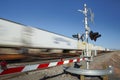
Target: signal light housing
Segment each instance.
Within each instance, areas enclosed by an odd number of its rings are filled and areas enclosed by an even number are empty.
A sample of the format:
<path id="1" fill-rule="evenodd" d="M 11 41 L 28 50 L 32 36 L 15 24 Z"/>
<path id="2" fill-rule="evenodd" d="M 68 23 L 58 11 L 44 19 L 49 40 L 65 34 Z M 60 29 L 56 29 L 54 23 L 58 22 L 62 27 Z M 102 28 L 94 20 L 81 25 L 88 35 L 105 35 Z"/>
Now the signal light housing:
<path id="1" fill-rule="evenodd" d="M 97 32 L 90 31 L 89 35 L 90 39 L 96 41 L 98 39 L 96 38 L 102 37 L 100 36 L 102 35 Z"/>
<path id="2" fill-rule="evenodd" d="M 85 38 L 83 33 L 81 36 L 79 33 L 71 36 L 74 38 L 78 38 L 76 39 L 84 41 Z"/>
<path id="3" fill-rule="evenodd" d="M 76 34 L 71 36 L 74 38 L 78 38 L 76 39 L 80 40 L 80 34 Z"/>

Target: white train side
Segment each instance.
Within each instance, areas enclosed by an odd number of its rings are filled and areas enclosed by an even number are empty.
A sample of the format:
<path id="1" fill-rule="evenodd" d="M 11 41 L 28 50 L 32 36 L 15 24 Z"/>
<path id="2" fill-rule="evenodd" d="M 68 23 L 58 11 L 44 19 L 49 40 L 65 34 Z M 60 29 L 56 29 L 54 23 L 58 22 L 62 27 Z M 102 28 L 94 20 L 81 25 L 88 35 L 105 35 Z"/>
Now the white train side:
<path id="1" fill-rule="evenodd" d="M 77 41 L 73 39 L 60 35 L 54 33 L 39 29 L 31 27 L 30 27 L 23 25 L 17 23 L 2 19 L 0 19 L 0 45 L 5 46 L 10 46 L 17 47 L 19 46 L 24 47 L 28 47 L 43 48 L 53 48 L 68 49 L 77 49 Z"/>
<path id="2" fill-rule="evenodd" d="M 47 31 L 40 29 L 38 29 L 33 27 L 29 27 L 15 22 L 0 18 L 0 47 L 23 47 L 38 48 L 48 48 L 63 49 L 78 49 L 78 44 L 77 40 L 71 39 L 73 38 L 66 37 L 62 35 L 57 34 Z M 91 49 L 102 50 L 106 50 L 102 47 L 98 46 L 94 46 L 91 44 L 89 44 L 89 48 Z M 85 47 L 82 43 L 81 41 L 80 43 L 80 47 L 79 49 L 83 50 Z"/>

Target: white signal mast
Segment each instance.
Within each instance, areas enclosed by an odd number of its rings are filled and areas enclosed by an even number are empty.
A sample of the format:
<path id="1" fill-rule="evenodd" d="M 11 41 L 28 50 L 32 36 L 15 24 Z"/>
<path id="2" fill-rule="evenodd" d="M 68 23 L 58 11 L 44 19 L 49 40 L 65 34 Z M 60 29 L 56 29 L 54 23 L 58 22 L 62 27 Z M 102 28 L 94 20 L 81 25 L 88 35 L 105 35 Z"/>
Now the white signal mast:
<path id="1" fill-rule="evenodd" d="M 84 15 L 84 20 L 85 34 L 85 43 L 86 41 L 85 48 L 85 53 L 84 57 L 87 57 L 89 59 L 90 55 L 89 57 L 89 48 L 88 47 L 89 43 L 88 45 L 88 40 L 90 29 L 88 25 L 88 15 L 87 17 L 88 11 L 87 6 L 88 5 L 84 4 L 84 9 L 82 10 L 77 10 L 83 13 Z M 89 64 L 90 62 L 88 59 L 87 63 L 87 67 L 86 65 L 87 69 L 89 69 Z"/>

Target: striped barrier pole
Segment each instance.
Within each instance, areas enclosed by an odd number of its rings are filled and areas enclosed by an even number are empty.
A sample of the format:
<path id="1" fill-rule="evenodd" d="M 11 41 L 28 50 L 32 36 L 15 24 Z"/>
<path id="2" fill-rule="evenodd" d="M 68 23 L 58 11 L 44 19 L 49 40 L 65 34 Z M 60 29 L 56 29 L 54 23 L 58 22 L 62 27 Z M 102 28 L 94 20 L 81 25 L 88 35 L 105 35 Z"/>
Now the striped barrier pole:
<path id="1" fill-rule="evenodd" d="M 71 63 L 74 62 L 79 62 L 85 59 L 83 58 L 77 58 L 77 59 L 63 60 L 65 61 L 52 62 L 39 64 L 29 65 L 22 66 L 10 68 L 8 68 L 5 70 L 0 69 L 0 75 L 2 75 L 14 73 L 23 72 L 31 71 L 32 70 L 43 69 L 51 67 L 58 66 Z"/>

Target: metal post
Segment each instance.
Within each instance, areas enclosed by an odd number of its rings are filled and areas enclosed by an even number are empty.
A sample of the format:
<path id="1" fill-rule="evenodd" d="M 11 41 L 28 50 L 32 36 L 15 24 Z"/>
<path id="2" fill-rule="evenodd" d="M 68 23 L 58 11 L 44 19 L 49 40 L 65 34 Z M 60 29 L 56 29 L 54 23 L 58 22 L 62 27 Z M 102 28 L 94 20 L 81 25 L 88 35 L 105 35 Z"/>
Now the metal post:
<path id="1" fill-rule="evenodd" d="M 103 78 L 103 80 L 108 80 L 108 75 L 104 75 Z M 103 64 L 103 69 L 106 69 L 107 67 L 106 63 Z"/>
<path id="2" fill-rule="evenodd" d="M 85 80 L 85 76 L 83 75 L 81 75 L 80 78 L 80 80 Z"/>
<path id="3" fill-rule="evenodd" d="M 80 80 L 85 80 L 85 76 L 84 75 L 80 75 Z M 84 65 L 80 68 L 84 69 L 86 67 Z"/>
<path id="4" fill-rule="evenodd" d="M 94 53 L 95 51 L 94 55 L 97 56 L 97 51 L 95 45 L 94 46 Z"/>
<path id="5" fill-rule="evenodd" d="M 86 43 L 86 49 L 85 47 L 86 56 L 89 57 L 88 44 L 88 37 L 89 33 L 88 20 L 87 15 L 88 9 L 87 11 L 87 6 L 88 5 L 84 4 L 84 8 L 83 13 L 85 17 L 84 20 L 85 33 Z M 87 61 L 86 66 L 87 69 L 89 69 L 89 61 Z"/>
<path id="6" fill-rule="evenodd" d="M 85 43 L 86 41 L 85 50 L 85 56 L 84 54 L 85 57 L 89 57 L 88 46 L 88 37 L 90 29 L 88 26 L 88 22 L 87 13 L 88 11 L 87 6 L 88 5 L 84 4 L 84 9 L 82 10 L 77 10 L 83 13 L 85 17 L 84 20 L 85 33 Z M 89 61 L 87 61 L 86 66 L 87 64 L 86 68 L 89 69 Z M 89 59 L 90 58 L 88 58 L 88 59 Z"/>
<path id="7" fill-rule="evenodd" d="M 77 49 L 80 49 L 80 40 L 78 40 L 77 45 Z"/>

